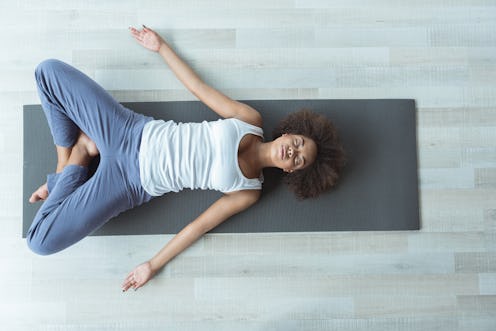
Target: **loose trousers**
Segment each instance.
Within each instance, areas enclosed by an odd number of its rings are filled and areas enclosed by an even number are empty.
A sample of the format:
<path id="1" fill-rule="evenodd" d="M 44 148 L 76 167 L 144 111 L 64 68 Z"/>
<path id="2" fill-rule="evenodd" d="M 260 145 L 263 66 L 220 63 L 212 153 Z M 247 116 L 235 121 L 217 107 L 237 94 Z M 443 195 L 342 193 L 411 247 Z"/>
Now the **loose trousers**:
<path id="1" fill-rule="evenodd" d="M 42 255 L 52 254 L 71 246 L 97 229 L 111 219 L 124 211 L 150 201 L 153 197 L 144 191 L 141 185 L 139 167 L 139 149 L 144 125 L 153 118 L 136 113 L 126 108 L 116 101 L 99 85 L 83 73 L 71 66 L 60 61 L 51 59 L 44 61 L 37 66 L 35 73 L 39 95 L 55 144 L 64 147 L 70 147 L 74 145 L 81 130 L 95 142 L 100 154 L 100 163 L 94 175 L 88 179 L 88 168 L 76 165 L 67 165 L 61 173 L 47 175 L 49 195 L 39 209 L 31 225 L 27 235 L 27 243 L 31 250 Z"/>

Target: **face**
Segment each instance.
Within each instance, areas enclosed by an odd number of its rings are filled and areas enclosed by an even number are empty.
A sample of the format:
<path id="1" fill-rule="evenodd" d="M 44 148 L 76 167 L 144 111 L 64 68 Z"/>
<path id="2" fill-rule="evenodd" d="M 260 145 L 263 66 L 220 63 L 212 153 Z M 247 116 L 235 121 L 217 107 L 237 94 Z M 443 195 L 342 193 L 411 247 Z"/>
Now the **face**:
<path id="1" fill-rule="evenodd" d="M 314 162 L 317 154 L 317 148 L 316 144 L 312 139 L 302 135 L 288 134 L 284 134 L 273 141 L 272 158 L 277 167 L 284 170 L 286 172 L 292 172 L 296 170 L 300 170 L 306 168 Z"/>

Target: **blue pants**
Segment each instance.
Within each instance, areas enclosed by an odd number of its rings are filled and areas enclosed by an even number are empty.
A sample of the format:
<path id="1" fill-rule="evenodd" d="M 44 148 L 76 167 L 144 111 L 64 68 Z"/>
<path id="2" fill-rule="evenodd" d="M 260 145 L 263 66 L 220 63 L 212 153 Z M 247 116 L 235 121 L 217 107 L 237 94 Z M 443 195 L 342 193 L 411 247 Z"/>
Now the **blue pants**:
<path id="1" fill-rule="evenodd" d="M 27 245 L 35 252 L 42 255 L 52 254 L 71 246 L 103 225 L 110 219 L 124 211 L 149 201 L 153 198 L 143 190 L 139 174 L 139 151 L 142 132 L 144 125 L 153 118 L 136 113 L 124 107 L 116 101 L 100 86 L 80 71 L 58 60 L 46 60 L 38 65 L 35 72 L 39 95 L 55 144 L 64 147 L 70 147 L 74 145 L 81 130 L 95 142 L 100 153 L 100 162 L 95 174 L 88 180 L 88 168 L 70 164 L 61 173 L 47 175 L 49 195 L 38 211 L 27 234 Z"/>

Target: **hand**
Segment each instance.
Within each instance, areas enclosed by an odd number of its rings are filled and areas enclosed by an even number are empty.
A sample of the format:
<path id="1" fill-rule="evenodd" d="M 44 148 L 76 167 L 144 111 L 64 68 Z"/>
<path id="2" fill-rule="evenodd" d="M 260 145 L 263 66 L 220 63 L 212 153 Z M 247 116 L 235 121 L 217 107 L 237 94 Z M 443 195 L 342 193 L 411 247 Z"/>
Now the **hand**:
<path id="1" fill-rule="evenodd" d="M 157 52 L 159 51 L 160 47 L 164 41 L 157 33 L 143 25 L 143 30 L 138 30 L 133 27 L 129 27 L 132 35 L 140 45 L 152 51 Z"/>
<path id="2" fill-rule="evenodd" d="M 123 292 L 128 290 L 130 288 L 136 290 L 144 285 L 153 277 L 155 273 L 149 261 L 143 263 L 136 267 L 133 271 L 129 273 L 122 285 Z"/>

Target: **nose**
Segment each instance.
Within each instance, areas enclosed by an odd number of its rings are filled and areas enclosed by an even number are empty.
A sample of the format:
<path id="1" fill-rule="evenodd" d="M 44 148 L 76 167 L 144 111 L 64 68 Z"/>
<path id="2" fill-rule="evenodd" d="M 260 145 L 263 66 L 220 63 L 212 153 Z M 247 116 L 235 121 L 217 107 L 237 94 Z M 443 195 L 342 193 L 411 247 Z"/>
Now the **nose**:
<path id="1" fill-rule="evenodd" d="M 290 147 L 288 149 L 288 156 L 291 157 L 293 156 L 293 149 L 294 148 Z"/>

